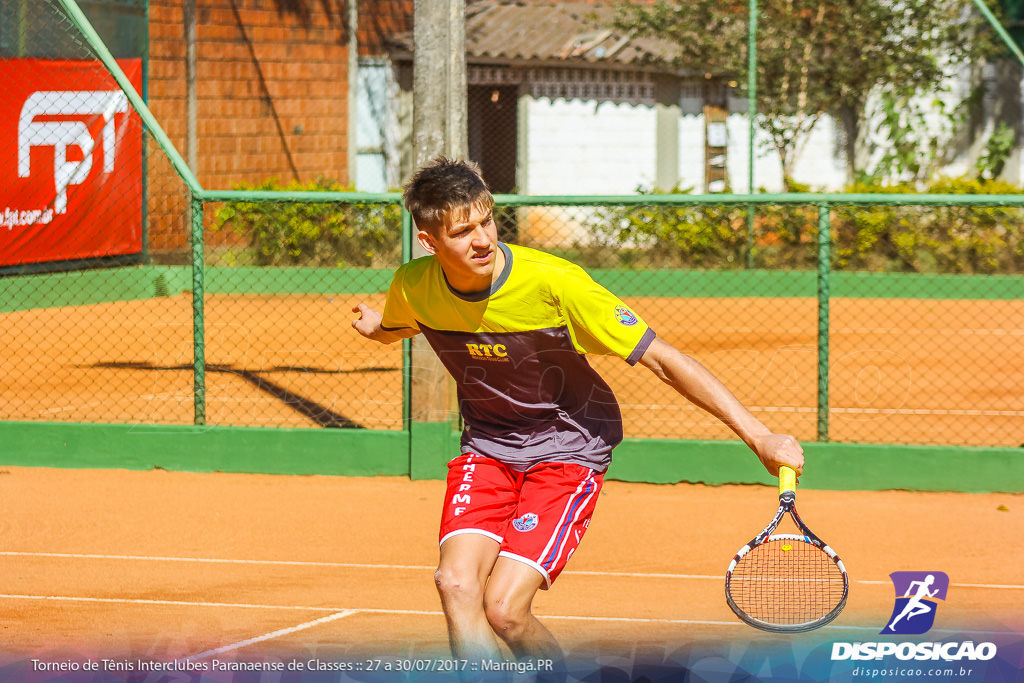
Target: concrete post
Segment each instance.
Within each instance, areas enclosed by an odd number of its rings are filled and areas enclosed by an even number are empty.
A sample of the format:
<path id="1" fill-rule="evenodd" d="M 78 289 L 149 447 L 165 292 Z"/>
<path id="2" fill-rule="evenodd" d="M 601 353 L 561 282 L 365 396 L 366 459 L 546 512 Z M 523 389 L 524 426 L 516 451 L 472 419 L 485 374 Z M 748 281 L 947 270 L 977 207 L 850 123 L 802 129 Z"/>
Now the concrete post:
<path id="1" fill-rule="evenodd" d="M 418 168 L 439 155 L 463 159 L 467 152 L 467 96 L 465 54 L 465 0 L 414 0 L 413 122 L 413 167 Z M 457 442 L 454 424 L 457 419 L 451 381 L 442 365 L 422 336 L 412 338 L 410 391 L 411 423 L 410 473 L 413 478 L 444 478 L 444 462 L 456 455 Z M 414 237 L 412 254 L 414 258 L 425 254 Z"/>

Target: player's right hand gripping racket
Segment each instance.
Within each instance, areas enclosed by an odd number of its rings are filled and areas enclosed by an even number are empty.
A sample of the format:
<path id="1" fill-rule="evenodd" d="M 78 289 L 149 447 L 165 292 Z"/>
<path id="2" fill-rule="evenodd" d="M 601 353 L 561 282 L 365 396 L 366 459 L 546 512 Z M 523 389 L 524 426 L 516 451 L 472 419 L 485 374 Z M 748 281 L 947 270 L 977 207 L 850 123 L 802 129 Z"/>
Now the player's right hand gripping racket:
<path id="1" fill-rule="evenodd" d="M 735 555 L 726 573 L 725 589 L 728 605 L 743 622 L 760 629 L 775 632 L 803 632 L 823 626 L 836 618 L 844 607 L 847 600 L 849 583 L 846 569 L 837 554 L 805 525 L 795 509 L 796 474 L 792 468 L 782 466 L 779 473 L 779 508 L 769 525 Z M 790 515 L 801 534 L 773 534 L 786 512 Z"/>

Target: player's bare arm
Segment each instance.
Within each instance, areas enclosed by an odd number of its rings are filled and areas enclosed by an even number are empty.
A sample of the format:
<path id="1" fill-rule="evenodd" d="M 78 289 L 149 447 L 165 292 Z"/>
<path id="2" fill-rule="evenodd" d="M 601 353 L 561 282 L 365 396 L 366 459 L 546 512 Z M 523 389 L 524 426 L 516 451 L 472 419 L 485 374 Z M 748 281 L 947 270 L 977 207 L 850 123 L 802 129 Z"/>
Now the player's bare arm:
<path id="1" fill-rule="evenodd" d="M 354 313 L 358 313 L 359 317 L 352 321 L 353 328 L 363 336 L 374 341 L 387 344 L 414 336 L 420 332 L 416 329 L 406 328 L 395 330 L 386 330 L 381 327 L 382 313 L 361 302 L 352 309 Z"/>
<path id="2" fill-rule="evenodd" d="M 800 475 L 804 463 L 803 450 L 795 438 L 789 435 L 774 433 L 747 410 L 725 385 L 700 363 L 661 339 L 655 339 L 639 361 L 657 376 L 694 404 L 716 417 L 732 429 L 754 452 L 772 476 L 778 476 L 779 465 L 789 465 Z"/>

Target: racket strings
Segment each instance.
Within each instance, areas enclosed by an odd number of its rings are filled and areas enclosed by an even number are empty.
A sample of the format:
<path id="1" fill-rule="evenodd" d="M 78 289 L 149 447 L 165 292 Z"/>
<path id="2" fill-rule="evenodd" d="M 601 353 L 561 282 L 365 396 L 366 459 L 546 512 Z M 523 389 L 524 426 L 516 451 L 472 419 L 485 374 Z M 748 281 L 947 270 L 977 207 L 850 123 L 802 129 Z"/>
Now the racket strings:
<path id="1" fill-rule="evenodd" d="M 840 604 L 845 592 L 844 575 L 828 554 L 819 548 L 801 539 L 773 537 L 749 551 L 737 564 L 730 579 L 730 594 L 737 607 L 751 617 L 760 621 L 780 625 L 809 623 L 826 617 Z"/>

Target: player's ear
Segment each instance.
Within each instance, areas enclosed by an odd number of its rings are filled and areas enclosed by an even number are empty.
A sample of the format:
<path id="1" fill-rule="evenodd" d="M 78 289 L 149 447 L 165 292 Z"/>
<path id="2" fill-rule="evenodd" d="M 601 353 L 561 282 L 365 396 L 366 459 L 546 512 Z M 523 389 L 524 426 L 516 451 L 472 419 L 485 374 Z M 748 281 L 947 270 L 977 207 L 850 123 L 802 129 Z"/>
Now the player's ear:
<path id="1" fill-rule="evenodd" d="M 418 241 L 421 246 L 427 253 L 432 255 L 436 253 L 436 243 L 434 237 L 428 230 L 418 230 L 417 237 Z"/>

